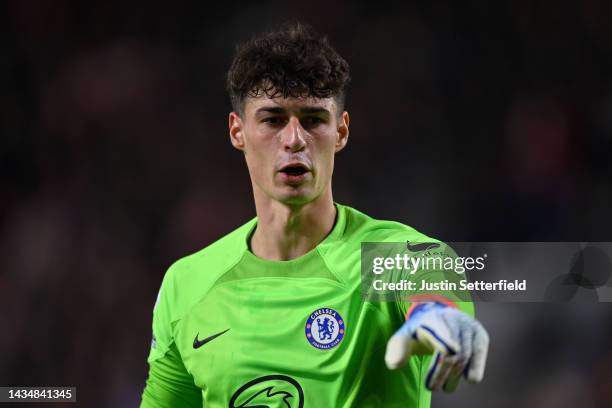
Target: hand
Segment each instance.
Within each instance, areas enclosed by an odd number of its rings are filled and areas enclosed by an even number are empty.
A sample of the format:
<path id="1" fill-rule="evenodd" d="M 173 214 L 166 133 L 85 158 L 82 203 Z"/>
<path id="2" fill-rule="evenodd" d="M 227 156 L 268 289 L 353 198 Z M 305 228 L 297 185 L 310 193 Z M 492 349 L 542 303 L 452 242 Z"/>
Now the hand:
<path id="1" fill-rule="evenodd" d="M 420 303 L 413 309 L 408 319 L 390 339 L 387 345 L 385 361 L 389 369 L 396 369 L 403 366 L 411 354 L 436 353 L 428 372 L 425 385 L 429 389 L 433 391 L 441 389 L 448 392 L 455 390 L 462 375 L 470 382 L 477 383 L 483 379 L 489 343 L 489 337 L 486 331 L 478 321 L 459 310 L 437 302 Z"/>

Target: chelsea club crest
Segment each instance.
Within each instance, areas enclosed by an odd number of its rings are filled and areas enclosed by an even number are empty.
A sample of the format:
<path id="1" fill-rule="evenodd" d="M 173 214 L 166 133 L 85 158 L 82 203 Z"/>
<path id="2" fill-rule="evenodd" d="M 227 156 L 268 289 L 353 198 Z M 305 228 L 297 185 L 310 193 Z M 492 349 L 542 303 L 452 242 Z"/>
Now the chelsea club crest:
<path id="1" fill-rule="evenodd" d="M 328 308 L 320 308 L 311 313 L 306 322 L 305 331 L 307 339 L 312 346 L 319 349 L 326 350 L 330 349 L 338 345 L 343 339 L 345 332 L 345 322 L 336 310 Z"/>

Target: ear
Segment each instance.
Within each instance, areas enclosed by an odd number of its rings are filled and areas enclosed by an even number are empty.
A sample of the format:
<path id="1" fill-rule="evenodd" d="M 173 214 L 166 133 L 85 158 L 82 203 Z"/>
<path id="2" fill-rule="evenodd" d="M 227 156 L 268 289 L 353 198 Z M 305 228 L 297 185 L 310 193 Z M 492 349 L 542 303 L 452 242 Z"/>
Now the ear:
<path id="1" fill-rule="evenodd" d="M 230 140 L 232 144 L 235 148 L 239 150 L 244 151 L 245 143 L 244 136 L 243 123 L 239 115 L 235 112 L 231 112 L 229 115 L 228 121 Z"/>
<path id="2" fill-rule="evenodd" d="M 349 131 L 349 123 L 350 119 L 347 111 L 344 111 L 340 116 L 338 122 L 337 135 L 337 139 L 335 147 L 335 151 L 337 152 L 343 149 L 346 145 L 348 141 Z"/>

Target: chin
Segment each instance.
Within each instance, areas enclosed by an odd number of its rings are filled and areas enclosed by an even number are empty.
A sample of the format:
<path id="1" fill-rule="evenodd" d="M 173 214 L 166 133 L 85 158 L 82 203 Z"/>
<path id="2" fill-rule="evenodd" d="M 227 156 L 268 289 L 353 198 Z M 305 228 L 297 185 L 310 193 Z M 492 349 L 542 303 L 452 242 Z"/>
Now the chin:
<path id="1" fill-rule="evenodd" d="M 309 191 L 304 191 L 304 189 L 297 188 L 290 192 L 284 192 L 276 196 L 277 200 L 285 204 L 292 205 L 302 205 L 306 204 L 315 200 L 317 196 Z"/>

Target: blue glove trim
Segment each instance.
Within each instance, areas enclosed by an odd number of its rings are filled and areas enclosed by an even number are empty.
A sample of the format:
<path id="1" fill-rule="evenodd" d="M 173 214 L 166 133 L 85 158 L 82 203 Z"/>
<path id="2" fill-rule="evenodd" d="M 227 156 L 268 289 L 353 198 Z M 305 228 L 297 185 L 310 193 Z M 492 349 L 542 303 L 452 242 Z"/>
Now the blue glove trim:
<path id="1" fill-rule="evenodd" d="M 435 331 L 430 328 L 426 326 L 423 325 L 420 327 L 427 331 L 435 338 L 445 347 L 447 352 L 449 356 L 455 355 L 457 353 L 452 348 L 448 346 L 446 342 L 435 333 Z"/>
<path id="2" fill-rule="evenodd" d="M 427 375 L 425 384 L 428 389 L 431 390 L 431 379 L 433 375 L 436 370 L 439 363 L 441 357 L 440 353 L 436 353 L 435 361 L 429 370 Z"/>

